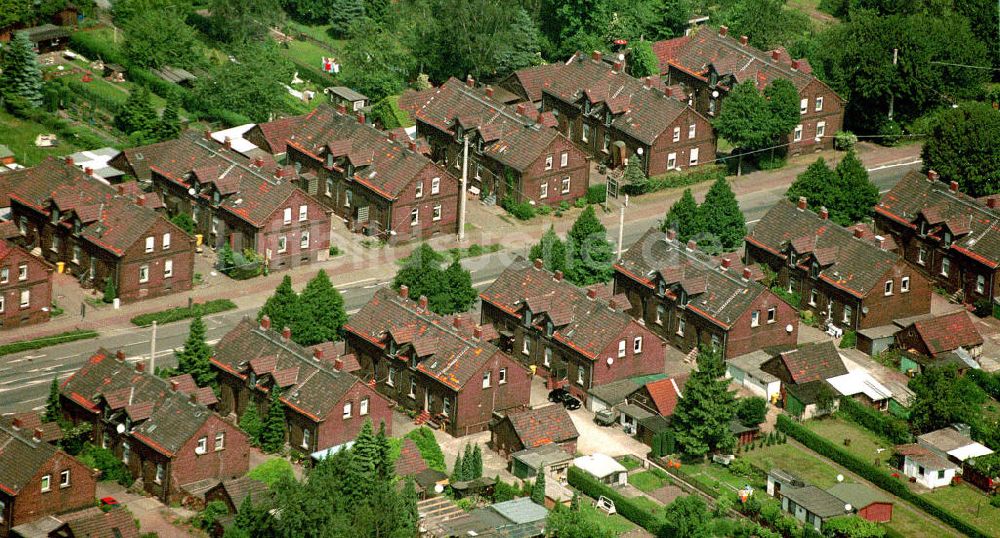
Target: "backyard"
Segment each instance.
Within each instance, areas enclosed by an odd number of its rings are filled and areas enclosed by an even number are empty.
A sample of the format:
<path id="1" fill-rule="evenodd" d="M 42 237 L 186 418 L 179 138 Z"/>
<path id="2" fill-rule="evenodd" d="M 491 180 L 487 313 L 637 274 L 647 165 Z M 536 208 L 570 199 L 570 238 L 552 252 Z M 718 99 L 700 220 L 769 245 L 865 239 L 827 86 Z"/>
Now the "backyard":
<path id="1" fill-rule="evenodd" d="M 806 421 L 802 423 L 807 428 L 844 449 L 863 459 L 884 467 L 885 463 L 891 455 L 893 444 L 880 438 L 875 434 L 851 422 L 834 416 L 818 419 Z M 844 442 L 849 439 L 849 443 Z"/>
<path id="2" fill-rule="evenodd" d="M 980 490 L 971 485 L 963 483 L 963 484 L 939 488 L 921 495 L 927 498 L 990 535 L 1000 536 L 1000 508 L 995 507 L 990 504 L 990 498 Z"/>
<path id="3" fill-rule="evenodd" d="M 4 111 L 0 110 L 0 128 L 5 132 L 0 139 L 0 144 L 7 145 L 12 152 L 17 156 L 18 163 L 24 166 L 32 166 L 40 162 L 49 156 L 58 156 L 76 152 L 81 149 L 73 144 L 71 140 L 59 139 L 59 145 L 52 147 L 35 147 L 35 140 L 38 134 L 51 134 L 52 130 L 40 124 L 15 117 Z"/>

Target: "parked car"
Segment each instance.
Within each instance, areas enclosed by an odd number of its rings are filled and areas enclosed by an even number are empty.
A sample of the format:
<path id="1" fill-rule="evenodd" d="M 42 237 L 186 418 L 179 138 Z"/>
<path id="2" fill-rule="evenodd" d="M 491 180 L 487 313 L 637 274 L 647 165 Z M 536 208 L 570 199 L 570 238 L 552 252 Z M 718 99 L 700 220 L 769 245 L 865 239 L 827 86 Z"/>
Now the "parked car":
<path id="1" fill-rule="evenodd" d="M 575 410 L 581 407 L 581 401 L 573 396 L 567 391 L 561 388 L 558 388 L 550 391 L 548 398 L 550 402 L 562 404 L 567 410 Z"/>
<path id="2" fill-rule="evenodd" d="M 594 419 L 597 424 L 603 426 L 609 426 L 613 425 L 617 422 L 618 416 L 617 412 L 611 408 L 607 408 L 596 412 Z"/>

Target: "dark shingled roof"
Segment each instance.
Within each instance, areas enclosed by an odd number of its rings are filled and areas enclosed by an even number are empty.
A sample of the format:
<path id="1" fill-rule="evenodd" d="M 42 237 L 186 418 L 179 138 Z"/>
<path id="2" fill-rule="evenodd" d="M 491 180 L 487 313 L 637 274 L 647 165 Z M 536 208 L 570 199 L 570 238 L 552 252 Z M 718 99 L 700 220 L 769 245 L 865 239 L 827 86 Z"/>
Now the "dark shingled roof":
<path id="1" fill-rule="evenodd" d="M 16 495 L 32 480 L 42 466 L 61 453 L 64 458 L 70 458 L 50 444 L 41 440 L 35 441 L 32 437 L 30 432 L 19 431 L 0 425 L 0 490 L 11 496 Z"/>
<path id="2" fill-rule="evenodd" d="M 799 488 L 782 488 L 781 494 L 820 518 L 829 518 L 846 514 L 844 509 L 845 505 L 844 501 L 825 491 L 815 486 L 811 485 Z"/>
<path id="3" fill-rule="evenodd" d="M 64 523 L 62 529 L 68 529 L 68 535 L 77 538 L 138 538 L 139 530 L 130 512 L 122 507 L 116 507 L 111 509 L 106 513 L 97 506 L 80 511 L 58 516 Z M 57 530 L 55 536 L 63 536 L 65 531 Z"/>
<path id="4" fill-rule="evenodd" d="M 785 384 L 802 384 L 823 380 L 849 373 L 836 347 L 831 340 L 811 343 L 802 344 L 796 349 L 784 352 L 761 365 L 761 370 L 776 376 Z"/>
<path id="5" fill-rule="evenodd" d="M 615 266 L 616 271 L 650 288 L 658 288 L 661 281 L 665 287 L 665 293 L 672 298 L 682 289 L 689 295 L 687 310 L 727 329 L 740 317 L 761 294 L 770 293 L 765 287 L 754 280 L 760 276 L 759 270 L 753 270 L 749 280 L 743 280 L 737 253 L 712 258 L 697 250 L 688 250 L 685 245 L 676 240 L 668 241 L 665 234 L 656 228 L 651 228 L 623 254 L 622 258 Z M 725 258 L 735 262 L 730 268 L 724 269 L 721 262 Z"/>
<path id="6" fill-rule="evenodd" d="M 418 303 L 390 289 L 382 288 L 349 320 L 344 329 L 382 348 L 387 348 L 391 338 L 401 346 L 412 346 L 415 350 L 420 342 L 430 342 L 426 349 L 421 349 L 426 355 L 417 354 L 419 361 L 415 368 L 453 390 L 460 390 L 489 361 L 503 352 L 484 338 L 476 339 L 474 335 L 475 327 L 470 324 L 460 324 L 456 327 L 453 318 L 442 316 L 420 308 Z M 401 353 L 400 359 L 407 360 Z"/>
<path id="7" fill-rule="evenodd" d="M 788 200 L 782 199 L 769 210 L 746 238 L 748 242 L 779 256 L 787 256 L 790 249 L 796 253 L 796 264 L 807 270 L 811 259 L 820 264 L 819 278 L 824 281 L 859 298 L 864 297 L 873 290 L 881 291 L 885 273 L 893 268 L 900 260 L 896 254 L 883 250 L 870 241 L 855 237 L 851 231 L 807 209 L 803 210 Z"/>
<path id="8" fill-rule="evenodd" d="M 424 460 L 416 444 L 412 439 L 406 437 L 402 439 L 400 450 L 400 454 L 397 458 L 394 465 L 396 475 L 402 477 L 413 476 L 427 469 L 428 465 Z"/>
<path id="9" fill-rule="evenodd" d="M 57 422 L 51 422 L 43 423 L 42 418 L 38 412 L 32 411 L 25 412 L 6 414 L 0 417 L 0 426 L 6 427 L 15 430 L 20 430 L 22 435 L 29 437 L 33 437 L 35 429 L 40 429 L 42 433 L 42 440 L 46 442 L 53 442 L 63 439 L 63 432 Z"/>
<path id="10" fill-rule="evenodd" d="M 526 309 L 532 311 L 532 323 L 540 326 L 550 319 L 555 329 L 553 335 L 554 339 L 565 344 L 585 356 L 594 359 L 613 342 L 618 340 L 629 325 L 637 322 L 620 309 L 628 305 L 613 305 L 602 297 L 589 298 L 587 289 L 578 287 L 564 279 L 556 281 L 554 274 L 519 257 L 485 290 L 480 295 L 482 300 L 495 306 L 508 313 L 521 317 Z"/>
<path id="11" fill-rule="evenodd" d="M 219 486 L 224 490 L 238 511 L 246 498 L 250 497 L 253 502 L 259 504 L 263 496 L 266 495 L 269 489 L 267 484 L 263 482 L 249 477 L 244 476 L 235 479 L 223 480 Z"/>
<path id="12" fill-rule="evenodd" d="M 286 152 L 286 145 L 288 138 L 290 138 L 303 120 L 304 116 L 292 116 L 265 123 L 258 124 L 257 126 L 269 147 L 262 149 L 267 149 L 273 154 L 281 154 Z"/>
<path id="13" fill-rule="evenodd" d="M 928 349 L 932 356 L 954 350 L 960 347 L 968 349 L 982 345 L 984 340 L 965 310 L 959 310 L 952 313 L 930 318 L 915 321 L 913 325 L 917 333 Z"/>
<path id="14" fill-rule="evenodd" d="M 940 241 L 946 229 L 952 233 L 954 242 L 949 246 L 940 245 L 944 249 L 972 259 L 994 269 L 1000 266 L 1000 211 L 983 205 L 979 201 L 959 192 L 952 192 L 947 184 L 933 180 L 915 171 L 911 171 L 883 196 L 875 209 L 877 213 L 902 224 L 916 228 L 921 220 L 928 221 L 927 235 Z"/>
<path id="15" fill-rule="evenodd" d="M 563 64 L 558 62 L 557 63 L 547 64 L 520 69 L 511 75 L 523 89 L 528 99 L 533 102 L 537 102 L 542 100 L 542 89 L 545 81 L 553 78 L 558 70 Z"/>
<path id="16" fill-rule="evenodd" d="M 559 443 L 572 441 L 579 437 L 579 433 L 574 425 L 568 412 L 562 405 L 554 404 L 537 408 L 508 413 L 506 417 L 510 422 L 515 432 L 525 448 L 532 448 L 551 443 Z"/>

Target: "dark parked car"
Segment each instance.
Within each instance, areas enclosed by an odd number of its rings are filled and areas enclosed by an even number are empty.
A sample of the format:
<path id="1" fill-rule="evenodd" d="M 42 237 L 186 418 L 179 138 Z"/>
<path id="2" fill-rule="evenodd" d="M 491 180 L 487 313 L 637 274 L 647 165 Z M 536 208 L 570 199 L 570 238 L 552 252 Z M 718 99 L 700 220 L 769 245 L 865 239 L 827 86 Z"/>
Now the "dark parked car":
<path id="1" fill-rule="evenodd" d="M 561 388 L 558 388 L 550 391 L 548 398 L 550 402 L 562 404 L 567 410 L 575 410 L 581 408 L 581 401 L 573 396 L 567 391 Z"/>

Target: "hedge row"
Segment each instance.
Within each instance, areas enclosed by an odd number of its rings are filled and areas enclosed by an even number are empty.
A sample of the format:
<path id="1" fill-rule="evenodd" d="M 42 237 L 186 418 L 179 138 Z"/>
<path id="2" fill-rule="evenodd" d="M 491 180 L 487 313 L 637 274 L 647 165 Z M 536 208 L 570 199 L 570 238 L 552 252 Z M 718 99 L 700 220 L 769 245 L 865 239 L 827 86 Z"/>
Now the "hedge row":
<path id="1" fill-rule="evenodd" d="M 570 467 L 568 471 L 568 480 L 569 484 L 585 494 L 595 499 L 603 496 L 613 501 L 618 513 L 629 520 L 654 534 L 658 534 L 665 524 L 664 520 L 649 512 L 635 503 L 631 499 L 624 496 L 618 491 L 602 483 L 584 471 L 576 467 Z"/>
<path id="2" fill-rule="evenodd" d="M 219 299 L 201 303 L 195 303 L 190 308 L 186 307 L 179 307 L 157 312 L 139 315 L 131 319 L 132 324 L 142 327 L 150 326 L 155 320 L 158 324 L 162 324 L 216 313 L 234 309 L 237 307 L 230 299 Z"/>
<path id="3" fill-rule="evenodd" d="M 786 415 L 779 415 L 777 419 L 777 429 L 792 437 L 814 451 L 847 468 L 886 491 L 911 503 L 944 523 L 973 538 L 987 538 L 988 535 L 936 504 L 912 492 L 905 483 L 893 477 L 879 468 L 852 454 L 842 450 L 834 444 L 795 422 Z"/>
<path id="4" fill-rule="evenodd" d="M 97 331 L 91 330 L 73 330 L 56 335 L 30 340 L 19 341 L 4 345 L 0 345 L 0 357 L 24 351 L 33 350 L 79 340 L 96 338 L 98 335 Z"/>
<path id="5" fill-rule="evenodd" d="M 649 178 L 645 186 L 640 194 L 654 192 L 673 188 L 684 187 L 708 181 L 714 182 L 721 177 L 724 178 L 726 174 L 726 167 L 722 165 L 704 165 L 685 171 L 676 171 Z"/>
<path id="6" fill-rule="evenodd" d="M 882 413 L 860 403 L 849 397 L 843 397 L 840 402 L 839 412 L 847 419 L 895 444 L 903 444 L 912 442 L 912 435 L 906 422 L 890 415 Z"/>
<path id="7" fill-rule="evenodd" d="M 965 374 L 970 379 L 992 398 L 1000 401 L 1000 375 L 976 369 L 971 369 Z"/>

